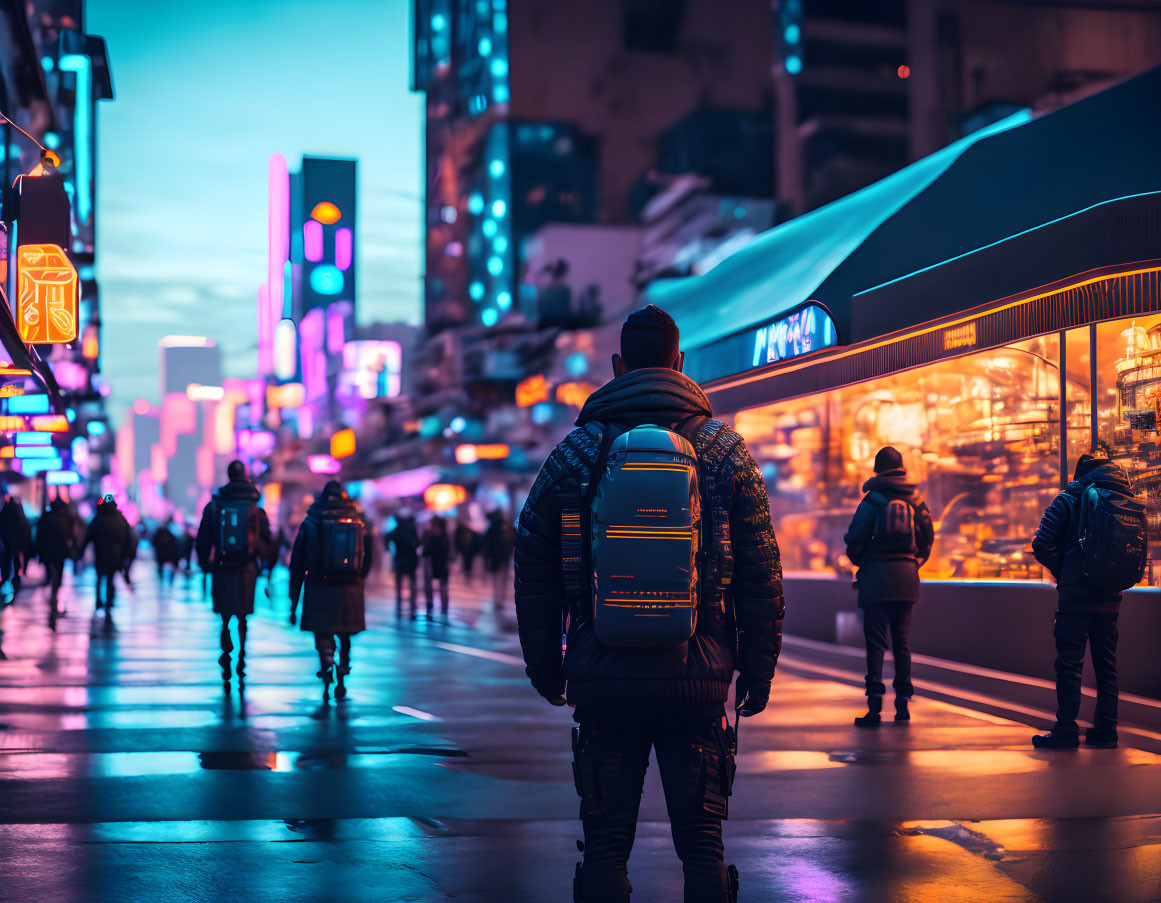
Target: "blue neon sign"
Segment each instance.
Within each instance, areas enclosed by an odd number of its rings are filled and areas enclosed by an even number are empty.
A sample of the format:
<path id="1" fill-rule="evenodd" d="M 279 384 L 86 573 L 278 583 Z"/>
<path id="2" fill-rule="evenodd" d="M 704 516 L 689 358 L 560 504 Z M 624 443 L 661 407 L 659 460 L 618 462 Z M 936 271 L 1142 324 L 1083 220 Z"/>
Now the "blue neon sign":
<path id="1" fill-rule="evenodd" d="M 753 351 L 751 368 L 780 362 L 837 345 L 837 333 L 829 314 L 819 305 L 809 304 L 795 312 L 756 329 L 753 333 Z"/>

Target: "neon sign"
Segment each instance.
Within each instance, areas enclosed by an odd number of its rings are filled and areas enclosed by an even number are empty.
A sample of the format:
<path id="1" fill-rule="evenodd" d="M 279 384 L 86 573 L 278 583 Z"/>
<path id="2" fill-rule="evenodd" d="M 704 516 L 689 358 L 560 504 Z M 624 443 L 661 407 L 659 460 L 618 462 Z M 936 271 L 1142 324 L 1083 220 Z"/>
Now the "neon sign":
<path id="1" fill-rule="evenodd" d="M 21 340 L 28 344 L 68 344 L 77 338 L 77 316 L 78 274 L 62 249 L 57 244 L 21 245 L 18 249 L 18 290 L 17 323 Z"/>
<path id="2" fill-rule="evenodd" d="M 752 367 L 777 363 L 837 345 L 837 333 L 829 314 L 819 305 L 809 304 L 795 312 L 754 330 Z"/>

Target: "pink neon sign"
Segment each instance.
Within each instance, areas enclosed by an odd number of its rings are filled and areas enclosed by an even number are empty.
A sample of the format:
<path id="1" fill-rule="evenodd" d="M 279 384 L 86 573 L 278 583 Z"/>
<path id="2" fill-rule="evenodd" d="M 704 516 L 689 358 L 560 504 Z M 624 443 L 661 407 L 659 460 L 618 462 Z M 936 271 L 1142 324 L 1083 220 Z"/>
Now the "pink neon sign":
<path id="1" fill-rule="evenodd" d="M 259 286 L 257 297 L 258 360 L 258 372 L 263 375 L 272 372 L 273 364 L 273 349 L 274 333 L 269 299 L 268 286 L 264 284 Z"/>
<path id="2" fill-rule="evenodd" d="M 323 257 L 323 225 L 315 219 L 308 219 L 303 226 L 304 248 L 304 255 L 308 261 L 315 262 L 321 261 Z"/>
<path id="3" fill-rule="evenodd" d="M 272 341 L 274 324 L 282 317 L 284 305 L 284 268 L 289 258 L 289 223 L 290 207 L 288 166 L 284 155 L 277 153 L 270 156 L 268 167 L 268 180 L 269 188 L 267 298 L 269 313 L 267 332 L 268 341 Z M 264 333 L 259 332 L 260 343 Z"/>
<path id="4" fill-rule="evenodd" d="M 341 465 L 338 460 L 329 455 L 310 455 L 307 460 L 308 469 L 311 473 L 318 474 L 338 474 L 341 470 Z"/>
<path id="5" fill-rule="evenodd" d="M 353 259 L 353 237 L 351 229 L 343 227 L 337 230 L 335 234 L 335 266 L 342 271 L 347 271 L 351 266 Z"/>

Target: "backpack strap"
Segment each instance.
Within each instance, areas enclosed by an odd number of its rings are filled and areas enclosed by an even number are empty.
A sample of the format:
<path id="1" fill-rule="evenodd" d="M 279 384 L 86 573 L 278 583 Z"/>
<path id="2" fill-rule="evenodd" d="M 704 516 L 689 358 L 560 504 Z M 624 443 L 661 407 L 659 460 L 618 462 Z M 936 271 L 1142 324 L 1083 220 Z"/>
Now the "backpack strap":
<path id="1" fill-rule="evenodd" d="M 719 600 L 732 581 L 733 561 L 729 527 L 729 513 L 719 488 L 723 465 L 733 451 L 744 440 L 720 421 L 710 419 L 695 434 L 693 443 L 698 455 L 699 467 L 699 484 L 703 513 L 702 521 L 703 529 L 701 560 L 701 586 L 700 599 L 705 602 L 714 594 Z"/>

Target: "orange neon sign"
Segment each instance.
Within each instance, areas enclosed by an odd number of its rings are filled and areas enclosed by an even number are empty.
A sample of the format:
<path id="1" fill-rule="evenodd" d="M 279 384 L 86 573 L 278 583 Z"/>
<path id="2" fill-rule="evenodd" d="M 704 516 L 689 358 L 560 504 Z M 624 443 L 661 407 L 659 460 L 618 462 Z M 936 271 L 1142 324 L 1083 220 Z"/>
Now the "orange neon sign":
<path id="1" fill-rule="evenodd" d="M 18 284 L 17 324 L 21 340 L 28 344 L 68 344 L 77 338 L 77 316 L 78 274 L 62 249 L 57 244 L 21 245 L 17 250 Z"/>
<path id="2" fill-rule="evenodd" d="M 433 484 L 424 491 L 424 500 L 427 508 L 438 513 L 447 511 L 466 501 L 466 491 L 464 487 L 456 484 Z"/>
<path id="3" fill-rule="evenodd" d="M 69 432 L 69 421 L 65 415 L 57 414 L 49 414 L 47 415 L 33 415 L 30 420 L 32 430 L 38 432 Z"/>
<path id="4" fill-rule="evenodd" d="M 547 381 L 543 374 L 528 377 L 517 384 L 515 392 L 516 402 L 519 407 L 529 407 L 541 402 L 548 400 L 549 392 Z"/>

